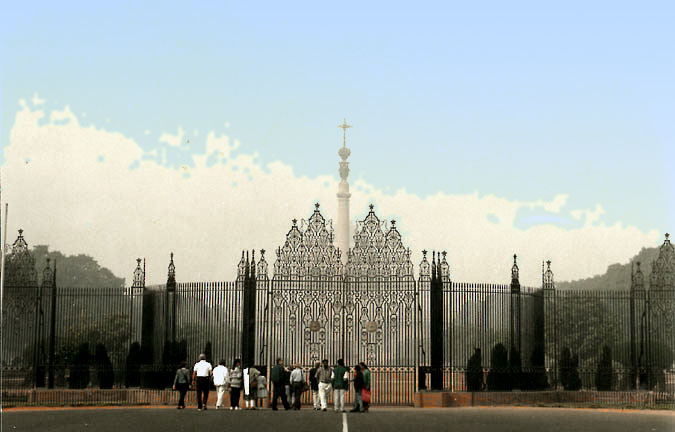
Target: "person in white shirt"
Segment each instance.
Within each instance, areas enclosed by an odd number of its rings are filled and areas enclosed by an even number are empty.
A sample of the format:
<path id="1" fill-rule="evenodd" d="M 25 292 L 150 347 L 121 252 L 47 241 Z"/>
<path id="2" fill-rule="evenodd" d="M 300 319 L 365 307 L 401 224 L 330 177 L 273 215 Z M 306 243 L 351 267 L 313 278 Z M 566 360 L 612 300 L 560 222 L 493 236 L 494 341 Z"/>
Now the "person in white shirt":
<path id="1" fill-rule="evenodd" d="M 290 385 L 294 396 L 294 400 L 293 407 L 296 411 L 301 409 L 301 396 L 304 389 L 305 379 L 300 364 L 296 363 L 294 368 L 290 375 Z"/>
<path id="2" fill-rule="evenodd" d="M 229 379 L 229 373 L 225 360 L 221 360 L 219 364 L 213 371 L 213 383 L 217 390 L 217 396 L 216 409 L 220 409 L 223 405 L 223 399 Z"/>
<path id="3" fill-rule="evenodd" d="M 206 361 L 206 357 L 204 353 L 201 353 L 199 357 L 200 361 L 196 363 L 193 369 L 193 380 L 196 380 L 197 390 L 197 394 L 198 410 L 207 409 L 207 403 L 209 390 L 210 380 L 212 376 L 212 367 L 210 363 Z"/>

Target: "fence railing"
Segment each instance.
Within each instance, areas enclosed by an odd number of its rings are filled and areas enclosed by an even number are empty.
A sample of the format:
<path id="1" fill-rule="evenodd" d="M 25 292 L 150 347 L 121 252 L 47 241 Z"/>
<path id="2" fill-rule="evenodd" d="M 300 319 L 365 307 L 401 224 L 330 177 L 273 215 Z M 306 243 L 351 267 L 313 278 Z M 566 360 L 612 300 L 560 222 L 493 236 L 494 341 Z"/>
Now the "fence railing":
<path id="1" fill-rule="evenodd" d="M 317 360 L 343 358 L 349 366 L 364 360 L 373 372 L 373 399 L 375 403 L 412 404 L 414 392 L 429 386 L 432 325 L 443 329 L 443 388 L 454 391 L 577 390 L 675 392 L 675 340 L 671 305 L 674 293 L 670 291 L 570 291 L 524 288 L 500 285 L 443 282 L 443 313 L 441 322 L 430 321 L 430 280 L 406 278 L 332 278 L 321 279 L 264 279 L 255 281 L 255 364 L 265 373 L 277 357 L 309 367 Z M 31 388 L 170 388 L 178 361 L 193 361 L 204 351 L 213 363 L 242 357 L 243 281 L 206 283 L 179 283 L 170 291 L 164 285 L 128 289 L 6 287 L 2 328 L 2 393 Z"/>

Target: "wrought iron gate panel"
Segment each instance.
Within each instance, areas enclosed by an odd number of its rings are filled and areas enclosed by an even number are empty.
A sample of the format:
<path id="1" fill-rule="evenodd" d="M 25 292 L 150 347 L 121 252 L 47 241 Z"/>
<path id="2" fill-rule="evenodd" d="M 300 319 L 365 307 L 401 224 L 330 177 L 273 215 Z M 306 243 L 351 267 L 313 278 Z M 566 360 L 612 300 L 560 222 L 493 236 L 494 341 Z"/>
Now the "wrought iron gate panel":
<path id="1" fill-rule="evenodd" d="M 394 277 L 390 278 L 369 278 L 349 279 L 345 280 L 346 312 L 345 334 L 346 338 L 346 361 L 350 364 L 355 364 L 361 361 L 374 366 L 414 366 L 416 362 L 416 342 L 415 304 L 416 284 L 412 277 Z"/>
<path id="2" fill-rule="evenodd" d="M 341 279 L 331 279 L 313 278 L 289 280 L 273 278 L 271 287 L 272 309 L 270 347 L 272 356 L 282 358 L 286 362 L 299 362 L 303 365 L 309 365 L 324 358 L 335 360 L 341 357 L 343 352 L 342 317 L 342 300 Z"/>

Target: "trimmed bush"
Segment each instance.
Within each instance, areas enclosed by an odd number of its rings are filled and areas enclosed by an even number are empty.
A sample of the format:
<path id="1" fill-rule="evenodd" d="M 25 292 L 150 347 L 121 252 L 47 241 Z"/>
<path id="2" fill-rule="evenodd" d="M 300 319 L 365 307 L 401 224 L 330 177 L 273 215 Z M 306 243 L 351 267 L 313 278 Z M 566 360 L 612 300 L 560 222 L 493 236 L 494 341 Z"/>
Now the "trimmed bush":
<path id="1" fill-rule="evenodd" d="M 491 391 L 507 391 L 511 390 L 511 384 L 509 370 L 508 352 L 504 344 L 498 343 L 493 348 L 491 352 L 491 366 L 487 378 L 487 388 Z"/>
<path id="2" fill-rule="evenodd" d="M 466 375 L 467 389 L 469 391 L 479 391 L 483 390 L 483 382 L 482 361 L 482 357 L 480 348 L 475 348 L 474 354 L 468 359 Z"/>
<path id="3" fill-rule="evenodd" d="M 598 364 L 595 377 L 596 387 L 598 391 L 610 391 L 613 387 L 613 375 L 614 377 L 612 362 L 612 353 L 609 346 L 605 345 L 602 351 L 602 357 Z"/>
<path id="4" fill-rule="evenodd" d="M 90 379 L 89 368 L 90 362 L 89 347 L 89 343 L 81 343 L 78 347 L 77 351 L 72 361 L 70 368 L 69 388 L 74 389 L 81 389 L 86 388 L 89 384 Z"/>
<path id="5" fill-rule="evenodd" d="M 96 345 L 95 360 L 98 371 L 98 377 L 99 387 L 102 389 L 109 389 L 113 388 L 114 382 L 114 370 L 105 345 L 100 343 Z"/>

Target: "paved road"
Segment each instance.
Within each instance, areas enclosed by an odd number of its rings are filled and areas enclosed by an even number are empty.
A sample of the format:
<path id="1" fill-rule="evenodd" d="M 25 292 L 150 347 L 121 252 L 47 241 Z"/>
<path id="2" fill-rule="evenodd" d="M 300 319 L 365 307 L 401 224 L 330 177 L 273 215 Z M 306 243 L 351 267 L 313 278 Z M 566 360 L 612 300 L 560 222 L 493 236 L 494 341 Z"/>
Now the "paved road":
<path id="1" fill-rule="evenodd" d="M 163 408 L 113 408 L 105 409 L 22 410 L 2 412 L 2 431 L 9 431 L 149 431 L 233 431 L 242 432 L 247 430 L 285 432 L 348 432 L 395 431 L 424 432 L 428 431 L 479 432 L 505 431 L 568 432 L 602 431 L 613 432 L 627 431 L 634 432 L 675 432 L 675 412 L 659 411 L 616 411 L 546 408 L 493 408 L 427 409 L 421 410 L 401 408 L 375 408 L 366 414 L 342 414 L 331 412 L 315 412 L 311 410 L 273 412 L 269 410 L 245 411 L 221 411 L 211 410 L 200 412 L 194 409 L 182 410 Z"/>

